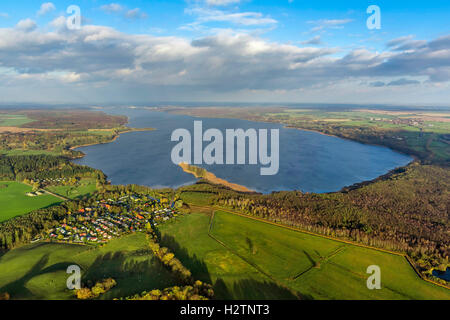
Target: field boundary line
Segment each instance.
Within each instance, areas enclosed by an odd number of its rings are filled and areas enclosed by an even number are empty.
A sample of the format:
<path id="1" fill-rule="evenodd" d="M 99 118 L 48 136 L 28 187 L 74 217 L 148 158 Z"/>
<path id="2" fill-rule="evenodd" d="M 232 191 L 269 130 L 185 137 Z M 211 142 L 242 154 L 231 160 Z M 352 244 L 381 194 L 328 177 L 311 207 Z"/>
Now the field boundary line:
<path id="1" fill-rule="evenodd" d="M 295 291 L 294 291 L 285 285 L 274 278 L 268 273 L 263 270 L 257 265 L 246 258 L 240 254 L 235 250 L 229 247 L 222 241 L 213 236 L 211 232 L 215 214 L 215 210 L 212 210 L 212 213 L 209 226 L 208 227 L 208 236 L 233 254 L 235 255 L 262 274 L 275 283 L 280 286 L 291 292 L 293 294 L 299 298 L 301 298 L 301 295 Z"/>
<path id="2" fill-rule="evenodd" d="M 328 263 L 330 259 L 331 259 L 338 254 L 347 248 L 347 246 L 345 245 L 339 247 L 328 255 L 328 256 L 323 257 L 319 257 L 319 259 L 316 263 L 316 264 L 311 266 L 305 270 L 297 274 L 290 278 L 292 280 L 296 280 L 305 274 L 314 269 L 318 269 L 321 268 L 322 264 L 324 264 Z M 317 263 L 319 263 L 320 264 L 318 268 L 317 267 Z"/>
<path id="3" fill-rule="evenodd" d="M 63 196 L 52 192 L 44 188 L 40 188 L 43 190 L 47 193 L 62 200 L 67 201 L 72 200 Z M 26 185 L 31 187 L 33 186 L 29 184 L 24 182 L 19 182 Z"/>
<path id="4" fill-rule="evenodd" d="M 294 231 L 311 235 L 323 238 L 330 240 L 348 244 L 356 246 L 374 250 L 399 256 L 404 256 L 404 254 L 398 252 L 392 251 L 385 249 L 374 247 L 358 243 L 348 240 L 341 239 L 312 232 L 297 227 L 293 227 L 274 222 L 268 220 L 247 215 L 218 207 L 214 207 L 218 210 L 237 215 L 246 218 L 258 221 L 269 224 L 287 229 Z"/>
<path id="5" fill-rule="evenodd" d="M 52 192 L 46 189 L 41 189 L 43 190 L 47 193 L 61 199 L 65 201 L 69 201 L 72 200 L 63 196 Z"/>
<path id="6" fill-rule="evenodd" d="M 375 247 L 370 246 L 362 244 L 347 240 L 332 237 L 323 235 L 295 227 L 288 226 L 261 218 L 259 218 L 240 213 L 224 208 L 216 206 L 211 206 L 207 207 L 201 206 L 192 206 L 195 207 L 206 208 L 210 208 L 239 216 L 279 227 L 298 232 L 311 235 L 330 240 L 334 241 L 348 244 L 356 246 L 381 252 L 387 253 L 398 256 L 403 257 L 413 269 L 417 276 L 421 279 L 427 282 L 440 287 L 450 290 L 450 287 L 447 286 L 426 278 L 419 272 L 412 261 L 407 254 L 397 252 Z"/>

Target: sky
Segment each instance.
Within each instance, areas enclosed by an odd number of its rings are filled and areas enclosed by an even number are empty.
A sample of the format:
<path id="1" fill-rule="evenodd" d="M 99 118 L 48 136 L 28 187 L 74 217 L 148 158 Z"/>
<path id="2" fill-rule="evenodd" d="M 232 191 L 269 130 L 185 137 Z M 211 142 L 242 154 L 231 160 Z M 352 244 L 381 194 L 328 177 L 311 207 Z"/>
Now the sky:
<path id="1" fill-rule="evenodd" d="M 42 1 L 16 0 L 0 2 L 0 103 L 23 102 L 34 103 L 119 104 L 150 104 L 158 102 L 225 102 L 280 103 L 340 103 L 418 105 L 450 105 L 450 0 L 413 1 L 395 0 L 324 0 L 320 1 L 288 0 L 122 0 L 113 1 L 93 0 L 66 0 Z M 75 12 L 66 10 L 75 5 L 80 9 L 80 25 L 73 25 Z M 375 19 L 374 11 L 367 12 L 368 6 L 379 7 L 379 19 Z M 375 22 L 379 22 L 379 28 L 373 28 Z"/>

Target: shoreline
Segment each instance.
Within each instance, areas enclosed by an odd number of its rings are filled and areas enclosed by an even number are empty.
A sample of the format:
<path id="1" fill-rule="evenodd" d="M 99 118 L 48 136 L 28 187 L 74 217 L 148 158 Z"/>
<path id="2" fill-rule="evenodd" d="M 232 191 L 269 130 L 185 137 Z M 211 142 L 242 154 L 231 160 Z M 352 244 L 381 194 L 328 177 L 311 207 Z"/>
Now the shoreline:
<path id="1" fill-rule="evenodd" d="M 229 119 L 234 119 L 257 122 L 262 123 L 274 124 L 278 124 L 287 129 L 293 129 L 316 133 L 326 136 L 341 139 L 366 145 L 386 148 L 395 152 L 399 154 L 405 155 L 413 159 L 406 164 L 389 170 L 385 173 L 373 179 L 369 180 L 365 180 L 346 186 L 342 187 L 339 191 L 320 193 L 317 194 L 331 194 L 341 192 L 347 193 L 350 190 L 354 190 L 371 184 L 376 182 L 380 180 L 384 180 L 388 178 L 400 170 L 405 169 L 411 165 L 420 162 L 420 159 L 415 155 L 410 154 L 390 147 L 382 144 L 368 143 L 349 138 L 336 135 L 330 134 L 325 133 L 318 130 L 308 129 L 299 127 L 295 127 L 281 122 L 274 121 L 254 120 L 250 120 L 241 118 L 225 117 L 213 117 L 185 114 L 181 113 L 181 114 L 197 118 Z M 160 109 L 155 110 L 159 112 L 164 112 L 177 115 L 178 113 L 173 112 Z"/>
<path id="2" fill-rule="evenodd" d="M 301 130 L 304 131 L 312 132 L 327 136 L 341 139 L 353 142 L 359 143 L 364 145 L 382 147 L 386 148 L 400 154 L 402 154 L 410 157 L 414 159 L 406 165 L 406 166 L 416 161 L 417 161 L 421 160 L 415 155 L 410 154 L 393 148 L 382 144 L 373 143 L 369 143 L 346 137 L 330 134 L 325 133 L 318 130 L 308 129 L 286 125 L 283 124 L 284 128 Z"/>
<path id="3" fill-rule="evenodd" d="M 416 156 L 396 150 L 384 145 L 376 144 L 370 144 L 353 139 L 325 133 L 317 130 L 300 128 L 288 125 L 280 122 L 272 121 L 260 121 L 235 118 L 219 117 L 218 119 L 235 119 L 258 122 L 265 123 L 274 123 L 283 126 L 283 128 L 301 130 L 316 133 L 327 136 L 363 144 L 387 148 L 397 153 L 407 155 L 413 159 L 405 165 L 390 169 L 385 173 L 372 179 L 360 181 L 350 185 L 344 186 L 337 191 L 320 193 L 317 194 L 330 194 L 342 192 L 347 193 L 348 191 L 358 189 L 376 182 L 380 180 L 385 180 L 400 170 L 405 169 L 411 165 L 420 161 Z M 199 176 L 193 171 L 186 168 L 179 164 L 183 171 L 190 174 L 199 179 L 204 179 L 214 184 L 221 184 L 235 191 L 251 193 L 257 192 L 242 185 L 236 184 L 216 176 L 212 173 L 204 169 L 208 177 Z M 107 144 L 114 142 L 120 137 L 120 134 L 125 133 L 157 130 L 152 128 L 146 128 L 138 129 L 130 128 L 130 130 L 119 132 L 111 141 L 99 143 L 93 143 L 71 147 L 68 149 L 73 151 L 78 148 L 96 145 Z M 173 112 L 157 109 L 153 111 L 166 112 L 170 114 L 174 114 Z M 86 155 L 84 154 L 78 157 L 74 157 L 73 160 L 82 158 Z M 195 118 L 202 118 L 202 116 L 192 116 Z"/>
<path id="4" fill-rule="evenodd" d="M 223 185 L 235 191 L 242 192 L 253 193 L 256 191 L 251 190 L 244 186 L 238 184 L 232 183 L 224 179 L 218 177 L 214 174 L 210 172 L 203 168 L 198 167 L 185 163 L 179 163 L 178 166 L 182 168 L 184 172 L 191 174 L 195 177 L 200 179 L 204 179 L 214 184 L 218 184 Z M 194 169 L 200 170 L 204 174 L 199 175 Z"/>
<path id="5" fill-rule="evenodd" d="M 87 144 L 73 146 L 68 149 L 69 150 L 74 151 L 79 148 L 97 145 L 107 144 L 111 143 L 115 141 L 119 138 L 121 134 L 124 134 L 134 132 L 138 132 L 153 131 L 157 129 L 151 128 L 135 128 L 137 129 L 130 128 L 130 130 L 122 131 L 117 133 L 110 141 L 106 142 L 91 143 Z"/>
<path id="6" fill-rule="evenodd" d="M 154 111 L 163 112 L 175 115 L 184 115 L 196 118 L 224 119 L 228 119 L 233 120 L 233 119 L 242 120 L 253 122 L 265 123 L 270 124 L 278 124 L 287 129 L 295 129 L 310 132 L 317 133 L 325 136 L 337 138 L 358 143 L 365 145 L 382 147 L 387 148 L 391 150 L 400 154 L 406 155 L 413 158 L 413 161 L 409 162 L 406 166 L 416 161 L 421 160 L 417 156 L 404 152 L 382 144 L 372 143 L 368 143 L 354 139 L 326 133 L 318 130 L 302 128 L 303 127 L 297 127 L 281 122 L 276 121 L 258 120 L 251 120 L 243 118 L 229 117 L 220 117 L 222 116 L 214 117 L 187 114 L 181 113 L 177 113 L 173 111 L 168 111 L 161 109 L 157 109 Z"/>

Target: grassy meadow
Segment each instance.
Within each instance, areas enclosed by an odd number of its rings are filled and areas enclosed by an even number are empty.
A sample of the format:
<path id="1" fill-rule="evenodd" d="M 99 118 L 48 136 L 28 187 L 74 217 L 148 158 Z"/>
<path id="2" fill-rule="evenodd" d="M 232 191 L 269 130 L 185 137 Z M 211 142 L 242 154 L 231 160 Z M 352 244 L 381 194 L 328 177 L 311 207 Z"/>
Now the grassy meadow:
<path id="1" fill-rule="evenodd" d="M 298 295 L 304 299 L 450 299 L 450 290 L 425 282 L 419 278 L 404 257 L 339 242 L 295 231 L 224 212 L 216 211 L 211 228 L 211 235 L 225 245 L 225 247 L 208 235 L 210 217 L 205 213 L 195 213 L 181 217 L 177 221 L 163 225 L 160 229 L 164 237 L 171 239 L 165 244 L 177 248 L 177 252 L 183 252 L 187 258 L 180 257 L 184 263 L 192 259 L 196 262 L 191 266 L 194 274 L 198 272 L 208 275 L 217 288 L 221 288 L 225 285 L 229 290 L 224 292 L 230 294 L 234 298 L 239 298 L 239 289 L 235 293 L 232 289 L 236 283 L 250 283 L 256 280 L 265 282 L 266 287 L 272 286 L 278 290 L 272 290 L 273 298 L 283 299 L 283 295 L 294 297 Z M 382 290 L 368 290 L 366 284 L 367 277 L 366 270 L 369 265 L 380 265 Z M 253 291 L 256 287 L 249 286 L 248 291 Z M 225 298 L 218 290 L 218 298 Z"/>
<path id="2" fill-rule="evenodd" d="M 5 221 L 19 215 L 25 214 L 37 209 L 47 207 L 61 202 L 61 199 L 60 199 L 48 194 L 34 197 L 29 197 L 25 194 L 33 190 L 30 186 L 17 182 L 12 182 L 0 182 L 0 222 Z"/>
<path id="3" fill-rule="evenodd" d="M 13 149 L 11 150 L 0 150 L 0 154 L 8 156 L 22 156 L 41 155 L 52 155 L 56 156 L 61 154 L 59 152 L 44 150 L 35 150 L 17 149 Z"/>
<path id="4" fill-rule="evenodd" d="M 74 293 L 66 288 L 66 281 L 69 276 L 66 272 L 68 265 L 79 265 L 82 270 L 82 283 L 94 282 L 111 277 L 117 281 L 117 286 L 99 298 L 102 299 L 112 299 L 118 297 L 123 297 L 151 289 L 163 289 L 177 284 L 171 273 L 164 268 L 148 249 L 145 235 L 141 233 L 136 233 L 116 239 L 101 247 L 51 243 L 36 243 L 12 250 L 0 257 L 0 292 L 9 292 L 12 299 L 52 299 L 59 300 L 75 298 Z"/>
<path id="5" fill-rule="evenodd" d="M 212 220 L 210 210 L 206 209 L 182 216 L 160 225 L 161 244 L 170 248 L 186 267 L 191 270 L 194 278 L 213 283 L 217 299 L 418 299 L 450 299 L 449 290 L 426 282 L 419 278 L 404 257 L 340 242 L 288 229 L 221 211 L 216 211 Z M 9 292 L 13 299 L 74 299 L 73 293 L 66 288 L 67 266 L 75 264 L 82 268 L 82 282 L 87 284 L 111 277 L 117 281 L 118 285 L 99 299 L 110 299 L 123 297 L 153 289 L 160 289 L 179 284 L 173 276 L 148 249 L 146 236 L 140 232 L 119 238 L 101 246 L 91 246 L 40 242 L 12 250 L 0 257 L 0 292 Z M 369 290 L 366 286 L 368 265 L 378 265 L 381 269 L 382 290 Z"/>
<path id="6" fill-rule="evenodd" d="M 184 201 L 183 202 L 197 205 L 202 206 L 208 206 L 213 195 L 205 193 L 197 192 L 182 192 L 180 195 L 180 199 Z"/>
<path id="7" fill-rule="evenodd" d="M 162 245 L 169 247 L 182 262 L 192 273 L 195 278 L 213 283 L 217 299 L 296 299 L 295 295 L 285 288 L 279 286 L 237 256 L 207 235 L 210 221 L 209 215 L 204 213 L 194 213 L 182 216 L 175 221 L 168 222 L 160 226 L 160 230 L 162 237 Z"/>
<path id="8" fill-rule="evenodd" d="M 0 114 L 0 127 L 17 127 L 33 121 L 33 120 L 29 118 L 25 115 L 20 115 L 18 114 L 16 115 Z"/>
<path id="9" fill-rule="evenodd" d="M 48 186 L 46 189 L 56 194 L 66 197 L 70 199 L 75 199 L 87 195 L 94 193 L 96 190 L 96 179 L 92 178 L 84 178 L 79 181 L 77 185 L 71 185 L 63 186 L 65 185 L 53 186 Z"/>
<path id="10" fill-rule="evenodd" d="M 290 123 L 302 128 L 308 128 L 321 131 L 331 127 L 347 128 L 353 128 L 358 131 L 362 128 L 367 130 L 371 134 L 383 135 L 388 133 L 388 139 L 399 140 L 396 142 L 406 146 L 412 150 L 426 154 L 431 152 L 433 160 L 444 161 L 450 159 L 450 149 L 446 140 L 444 141 L 441 135 L 450 134 L 450 113 L 426 112 L 400 112 L 374 111 L 354 110 L 350 111 L 334 112 L 318 110 L 309 110 L 289 109 L 279 113 L 268 113 L 265 116 L 274 120 Z M 356 132 L 353 137 L 357 136 L 359 132 Z"/>

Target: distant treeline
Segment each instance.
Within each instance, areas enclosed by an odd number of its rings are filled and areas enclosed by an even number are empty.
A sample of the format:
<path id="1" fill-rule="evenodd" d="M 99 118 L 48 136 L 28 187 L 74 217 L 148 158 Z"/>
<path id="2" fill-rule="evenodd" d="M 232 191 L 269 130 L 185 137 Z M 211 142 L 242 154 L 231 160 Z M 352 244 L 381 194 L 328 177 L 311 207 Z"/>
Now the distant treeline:
<path id="1" fill-rule="evenodd" d="M 66 158 L 61 156 L 39 155 L 29 155 L 27 156 L 0 156 L 0 180 L 11 180 L 24 181 L 25 179 L 30 180 L 39 180 L 61 178 L 69 178 L 74 176 L 95 178 L 101 182 L 106 182 L 106 177 L 101 171 L 85 166 L 77 165 L 72 163 Z"/>
<path id="2" fill-rule="evenodd" d="M 0 150 L 8 151 L 15 150 L 26 150 L 51 152 L 73 157 L 78 157 L 82 155 L 79 151 L 74 151 L 69 148 L 76 146 L 104 143 L 110 142 L 113 138 L 117 136 L 121 130 L 120 128 L 109 132 L 105 132 L 101 134 L 97 134 L 87 131 L 43 131 L 21 132 L 8 132 L 0 133 Z"/>
<path id="3" fill-rule="evenodd" d="M 25 115 L 29 118 L 35 120 L 22 126 L 22 127 L 27 128 L 57 129 L 80 130 L 90 129 L 94 128 L 98 129 L 111 128 L 117 127 L 126 124 L 128 120 L 126 116 L 110 115 L 100 111 L 82 110 L 22 110 L 20 111 L 15 111 L 16 114 L 21 114 Z"/>
<path id="4" fill-rule="evenodd" d="M 389 130 L 379 129 L 375 127 L 362 127 L 335 125 L 326 123 L 314 122 L 293 121 L 289 126 L 295 128 L 308 129 L 343 138 L 367 144 L 380 145 L 385 146 L 402 153 L 414 156 L 419 159 L 425 164 L 434 164 L 450 166 L 450 147 L 449 142 L 445 134 L 441 134 L 428 132 L 411 132 L 399 130 Z M 440 151 L 438 155 L 436 151 Z"/>
<path id="5" fill-rule="evenodd" d="M 56 206 L 35 211 L 29 214 L 23 216 L 19 216 L 1 223 L 0 226 L 0 251 L 6 251 L 22 245 L 30 243 L 34 239 L 39 236 L 42 236 L 44 231 L 52 228 L 58 225 L 65 217 L 68 210 L 65 205 Z"/>

